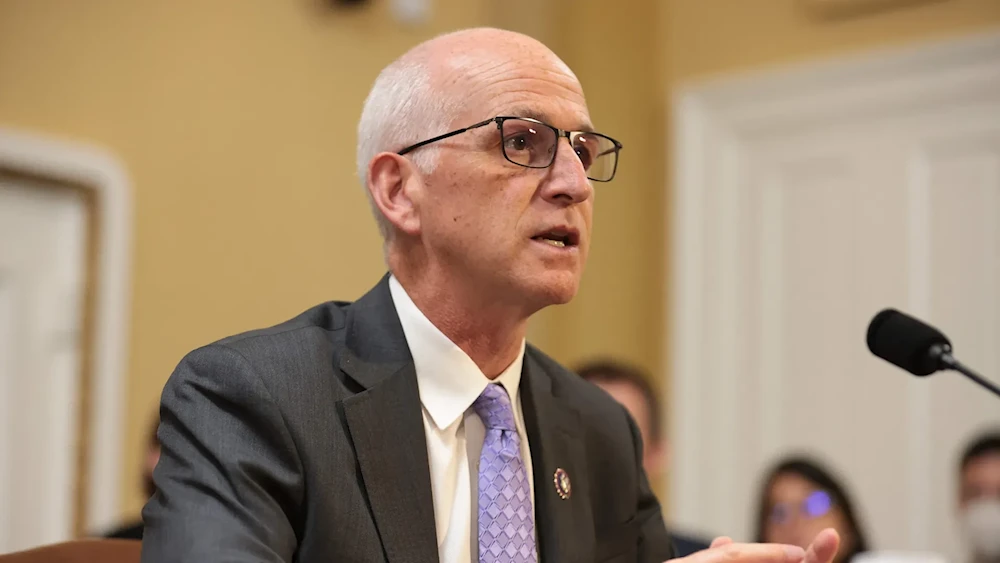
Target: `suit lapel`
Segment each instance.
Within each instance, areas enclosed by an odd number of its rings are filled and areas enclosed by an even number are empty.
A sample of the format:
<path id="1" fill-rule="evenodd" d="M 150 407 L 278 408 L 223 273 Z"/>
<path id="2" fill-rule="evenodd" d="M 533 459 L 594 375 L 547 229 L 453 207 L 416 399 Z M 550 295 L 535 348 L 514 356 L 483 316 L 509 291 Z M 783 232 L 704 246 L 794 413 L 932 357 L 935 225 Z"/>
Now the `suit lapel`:
<path id="1" fill-rule="evenodd" d="M 430 563 L 438 561 L 438 550 L 428 457 L 415 369 L 392 303 L 387 284 L 386 279 L 353 306 L 346 323 L 347 337 L 345 349 L 340 359 L 340 368 L 366 389 L 342 402 L 348 427 L 354 446 L 364 485 L 387 559 L 391 563 L 413 562 Z"/>
<path id="2" fill-rule="evenodd" d="M 539 541 L 538 552 L 540 561 L 587 561 L 592 554 L 584 539 L 592 536 L 592 519 L 590 503 L 586 495 L 589 488 L 586 459 L 583 444 L 578 434 L 579 424 L 579 412 L 554 394 L 551 378 L 529 350 L 525 355 L 522 377 L 527 383 L 522 401 L 522 406 L 533 464 L 533 470 L 536 522 Z M 556 472 L 561 469 L 568 476 L 570 487 L 568 498 L 561 498 L 555 480 Z"/>

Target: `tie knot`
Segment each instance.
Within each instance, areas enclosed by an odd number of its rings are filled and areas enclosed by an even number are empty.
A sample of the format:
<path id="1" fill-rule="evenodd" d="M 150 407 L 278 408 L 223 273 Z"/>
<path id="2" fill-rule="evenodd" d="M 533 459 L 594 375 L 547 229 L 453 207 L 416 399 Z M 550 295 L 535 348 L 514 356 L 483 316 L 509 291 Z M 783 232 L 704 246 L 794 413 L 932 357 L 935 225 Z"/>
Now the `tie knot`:
<path id="1" fill-rule="evenodd" d="M 506 390 L 500 384 L 490 383 L 474 402 L 473 407 L 487 429 L 497 429 L 511 431 L 516 431 L 514 416 L 511 400 Z"/>

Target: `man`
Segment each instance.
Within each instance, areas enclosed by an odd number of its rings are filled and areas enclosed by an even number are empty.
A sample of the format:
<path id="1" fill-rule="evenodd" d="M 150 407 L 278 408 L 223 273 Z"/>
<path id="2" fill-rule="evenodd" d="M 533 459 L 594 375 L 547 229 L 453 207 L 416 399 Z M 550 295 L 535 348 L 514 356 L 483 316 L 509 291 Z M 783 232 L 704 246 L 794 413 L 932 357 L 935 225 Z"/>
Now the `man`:
<path id="1" fill-rule="evenodd" d="M 670 451 L 669 444 L 663 436 L 662 427 L 663 416 L 659 401 L 649 382 L 648 377 L 638 368 L 618 362 L 605 360 L 587 363 L 580 366 L 574 371 L 584 379 L 593 383 L 606 392 L 619 403 L 624 406 L 637 425 L 644 446 L 643 467 L 650 480 L 657 481 L 663 474 L 665 468 L 669 465 Z M 671 529 L 670 534 L 676 556 L 683 557 L 708 548 L 710 543 L 699 538 L 688 536 Z"/>
<path id="2" fill-rule="evenodd" d="M 594 132 L 580 85 L 568 67 L 543 45 L 523 35 L 479 28 L 449 34 L 417 46 L 381 72 L 366 100 L 359 125 L 358 170 L 383 234 L 389 274 L 357 302 L 323 304 L 280 326 L 230 338 L 187 355 L 169 380 L 162 395 L 161 460 L 154 474 L 158 490 L 145 509 L 144 561 L 469 562 L 659 562 L 673 555 L 658 506 L 641 468 L 642 450 L 638 430 L 621 406 L 532 347 L 524 341 L 528 317 L 544 307 L 569 301 L 577 290 L 589 247 L 594 181 L 610 180 L 616 171 L 619 143 Z M 724 539 L 697 561 L 802 561 L 802 548 L 733 544 Z M 828 563 L 838 538 L 830 532 L 817 540 L 807 560 Z"/>
<path id="3" fill-rule="evenodd" d="M 961 458 L 959 469 L 960 482 L 959 501 L 960 525 L 968 543 L 973 563 L 1000 563 L 1000 431 L 993 431 L 982 435 L 972 441 L 966 448 Z"/>
<path id="4" fill-rule="evenodd" d="M 160 445 L 157 437 L 158 417 L 152 422 L 147 439 L 142 471 L 142 480 L 143 490 L 147 498 L 151 497 L 156 490 L 152 475 L 160 456 Z M 123 525 L 117 529 L 107 533 L 105 537 L 115 539 L 142 539 L 144 527 L 141 518 Z"/>

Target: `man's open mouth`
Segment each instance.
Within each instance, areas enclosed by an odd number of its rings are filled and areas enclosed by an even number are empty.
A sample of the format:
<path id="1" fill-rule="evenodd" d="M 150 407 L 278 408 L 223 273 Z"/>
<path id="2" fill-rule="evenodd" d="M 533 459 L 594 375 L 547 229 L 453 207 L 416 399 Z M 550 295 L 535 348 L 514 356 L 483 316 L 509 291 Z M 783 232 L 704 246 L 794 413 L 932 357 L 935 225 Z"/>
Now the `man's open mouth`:
<path id="1" fill-rule="evenodd" d="M 542 233 L 531 238 L 537 241 L 546 243 L 559 248 L 578 246 L 579 242 L 579 237 L 578 233 L 570 229 L 556 228 Z"/>

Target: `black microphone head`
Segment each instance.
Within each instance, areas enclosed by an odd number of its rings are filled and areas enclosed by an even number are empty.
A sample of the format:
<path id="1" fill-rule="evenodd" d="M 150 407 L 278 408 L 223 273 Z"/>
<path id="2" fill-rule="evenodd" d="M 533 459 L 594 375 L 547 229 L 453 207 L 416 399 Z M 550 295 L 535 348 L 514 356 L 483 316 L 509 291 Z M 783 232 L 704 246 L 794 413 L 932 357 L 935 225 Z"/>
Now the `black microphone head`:
<path id="1" fill-rule="evenodd" d="M 867 344 L 873 354 L 915 375 L 924 376 L 931 374 L 941 369 L 939 354 L 932 354 L 931 349 L 935 344 L 950 347 L 950 342 L 939 330 L 895 309 L 885 309 L 877 314 L 872 320 L 867 331 Z"/>

